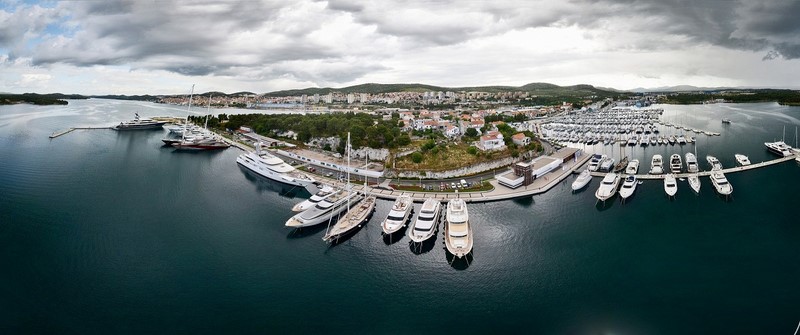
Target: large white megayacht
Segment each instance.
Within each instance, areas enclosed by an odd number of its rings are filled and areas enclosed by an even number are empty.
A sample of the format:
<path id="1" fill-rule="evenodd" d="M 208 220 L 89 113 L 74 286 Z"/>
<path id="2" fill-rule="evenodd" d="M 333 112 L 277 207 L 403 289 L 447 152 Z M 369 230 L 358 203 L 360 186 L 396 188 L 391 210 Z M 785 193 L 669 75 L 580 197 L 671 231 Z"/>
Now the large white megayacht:
<path id="1" fill-rule="evenodd" d="M 384 234 L 392 234 L 398 231 L 406 224 L 410 217 L 410 214 L 413 210 L 413 205 L 412 198 L 409 196 L 404 194 L 397 198 L 392 207 L 387 217 L 382 223 L 382 229 Z"/>
<path id="2" fill-rule="evenodd" d="M 441 209 L 441 205 L 439 201 L 432 198 L 427 198 L 423 204 L 417 217 L 407 231 L 407 234 L 411 241 L 416 243 L 420 243 L 432 237 L 438 225 Z"/>
<path id="3" fill-rule="evenodd" d="M 256 152 L 250 152 L 244 153 L 237 157 L 237 163 L 262 176 L 279 182 L 291 185 L 305 187 L 315 182 L 315 179 L 287 164 L 281 159 L 272 155 L 267 152 L 262 152 L 260 143 L 256 143 Z"/>
<path id="4" fill-rule="evenodd" d="M 323 185 L 321 189 L 309 198 L 293 206 L 292 211 L 295 212 L 301 212 L 307 210 L 311 208 L 321 201 L 334 194 L 336 190 L 332 187 L 328 185 Z"/>
<path id="5" fill-rule="evenodd" d="M 446 220 L 445 229 L 445 243 L 447 251 L 458 258 L 464 257 L 472 251 L 473 245 L 473 235 L 466 204 L 463 199 L 457 198 L 448 201 L 445 220 Z"/>

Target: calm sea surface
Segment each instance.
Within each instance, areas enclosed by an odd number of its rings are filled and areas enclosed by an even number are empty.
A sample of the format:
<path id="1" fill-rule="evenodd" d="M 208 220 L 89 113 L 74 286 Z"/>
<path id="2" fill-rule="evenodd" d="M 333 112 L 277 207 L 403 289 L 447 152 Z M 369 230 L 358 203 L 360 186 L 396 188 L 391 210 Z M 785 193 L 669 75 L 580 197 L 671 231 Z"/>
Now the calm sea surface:
<path id="1" fill-rule="evenodd" d="M 545 194 L 526 199 L 469 205 L 476 235 L 473 262 L 449 264 L 440 235 L 420 252 L 411 250 L 407 238 L 383 240 L 379 223 L 392 204 L 381 200 L 370 224 L 349 239 L 331 248 L 321 240 L 325 227 L 295 233 L 283 227 L 292 205 L 308 196 L 305 192 L 262 179 L 236 166 L 237 149 L 208 153 L 184 153 L 160 146 L 165 131 L 116 132 L 111 130 L 79 130 L 55 139 L 47 139 L 52 132 L 76 126 L 109 126 L 131 118 L 137 110 L 143 117 L 187 114 L 183 108 L 137 102 L 91 100 L 70 102 L 69 106 L 0 106 L 0 333 L 482 333 L 515 332 L 535 334 L 792 334 L 800 321 L 800 224 L 798 217 L 800 169 L 794 161 L 762 169 L 727 175 L 735 189 L 732 200 L 717 197 L 705 176 L 698 196 L 682 181 L 676 199 L 667 200 L 661 182 L 645 182 L 624 206 L 616 198 L 604 207 L 595 206 L 596 179 L 582 193 L 571 194 L 572 177 Z M 786 143 L 794 144 L 795 127 L 800 125 L 800 108 L 767 103 L 693 106 L 665 106 L 664 120 L 722 133 L 719 137 L 698 136 L 697 154 L 704 170 L 706 153 L 716 155 L 726 167 L 734 165 L 734 153 L 746 153 L 754 163 L 773 158 L 762 143 L 780 138 L 786 125 Z M 652 154 L 684 153 L 695 148 L 689 145 L 624 149 L 623 154 L 639 158 L 647 171 Z M 620 146 L 608 146 L 605 153 L 620 156 Z M 733 120 L 731 125 L 720 124 L 723 117 Z"/>

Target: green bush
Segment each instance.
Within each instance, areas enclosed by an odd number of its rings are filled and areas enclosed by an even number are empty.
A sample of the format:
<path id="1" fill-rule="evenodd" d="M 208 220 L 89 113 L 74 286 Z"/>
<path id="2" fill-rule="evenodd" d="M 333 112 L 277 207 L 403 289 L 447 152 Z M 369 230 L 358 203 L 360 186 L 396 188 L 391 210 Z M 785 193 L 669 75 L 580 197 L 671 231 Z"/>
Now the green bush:
<path id="1" fill-rule="evenodd" d="M 419 152 L 414 152 L 413 154 L 412 152 L 411 158 L 414 163 L 421 163 L 423 158 L 423 155 Z"/>

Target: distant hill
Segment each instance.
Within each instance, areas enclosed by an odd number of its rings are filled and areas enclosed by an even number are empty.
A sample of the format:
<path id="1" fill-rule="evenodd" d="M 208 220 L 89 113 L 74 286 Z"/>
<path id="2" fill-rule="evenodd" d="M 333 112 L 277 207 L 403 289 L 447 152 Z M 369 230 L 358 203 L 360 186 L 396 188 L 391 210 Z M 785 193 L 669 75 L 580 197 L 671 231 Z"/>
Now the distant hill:
<path id="1" fill-rule="evenodd" d="M 748 89 L 745 87 L 700 87 L 689 85 L 678 85 L 676 86 L 668 86 L 652 88 L 641 88 L 641 87 L 630 90 L 630 91 L 639 93 L 648 92 L 682 92 L 705 91 L 714 91 L 736 89 Z"/>
<path id="2" fill-rule="evenodd" d="M 371 94 L 397 92 L 453 91 L 455 92 L 466 91 L 476 91 L 493 93 L 521 91 L 540 96 L 566 96 L 570 97 L 585 96 L 616 96 L 620 93 L 611 90 L 598 88 L 591 85 L 584 85 L 562 86 L 546 83 L 532 83 L 517 87 L 513 86 L 488 86 L 466 87 L 443 87 L 416 83 L 410 84 L 386 84 L 368 83 L 358 85 L 340 88 L 312 88 L 278 91 L 266 93 L 266 96 L 276 97 L 285 96 L 312 95 L 317 94 L 324 95 L 331 92 L 350 93 L 369 93 Z"/>
<path id="3" fill-rule="evenodd" d="M 0 105 L 23 103 L 26 103 L 38 105 L 64 105 L 68 104 L 67 99 L 88 99 L 88 97 L 80 95 L 69 95 L 58 93 L 45 94 L 27 93 L 22 94 L 0 94 Z"/>

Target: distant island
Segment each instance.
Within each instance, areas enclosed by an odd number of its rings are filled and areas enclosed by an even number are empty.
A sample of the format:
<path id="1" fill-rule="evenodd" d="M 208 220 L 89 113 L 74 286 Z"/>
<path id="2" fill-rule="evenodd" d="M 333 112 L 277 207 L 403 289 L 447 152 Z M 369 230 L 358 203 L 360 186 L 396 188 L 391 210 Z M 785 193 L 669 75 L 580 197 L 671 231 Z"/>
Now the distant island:
<path id="1" fill-rule="evenodd" d="M 0 105 L 8 105 L 24 103 L 38 105 L 67 105 L 68 103 L 65 99 L 88 99 L 88 97 L 80 95 L 67 95 L 58 93 L 52 94 L 23 93 L 25 94 L 0 94 Z"/>

